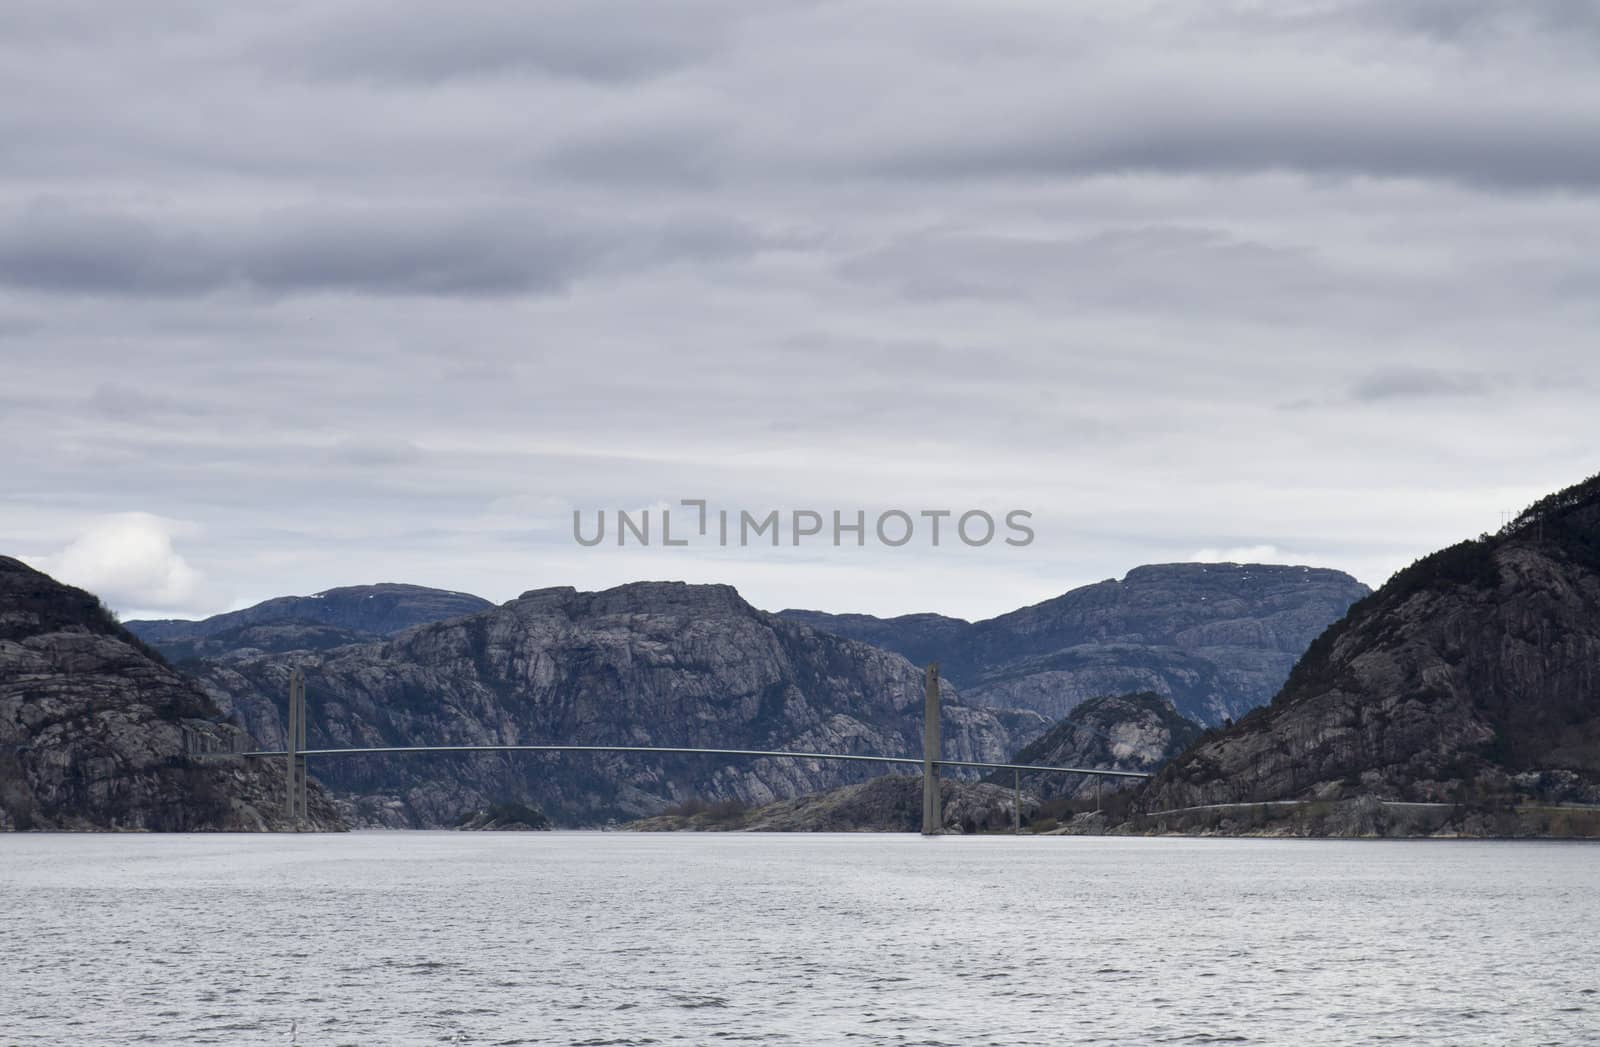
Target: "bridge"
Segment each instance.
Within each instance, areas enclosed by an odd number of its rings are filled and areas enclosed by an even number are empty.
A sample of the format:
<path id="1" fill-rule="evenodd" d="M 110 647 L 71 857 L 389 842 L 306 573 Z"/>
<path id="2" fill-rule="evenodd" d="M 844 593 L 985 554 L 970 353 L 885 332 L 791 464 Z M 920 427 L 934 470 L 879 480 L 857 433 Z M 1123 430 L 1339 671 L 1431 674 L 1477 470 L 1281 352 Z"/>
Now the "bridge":
<path id="1" fill-rule="evenodd" d="M 923 769 L 922 835 L 938 835 L 942 830 L 940 771 L 944 767 L 1013 771 L 1014 831 L 1020 831 L 1020 775 L 1024 772 L 1086 775 L 1095 777 L 1097 798 L 1102 777 L 1148 779 L 1148 773 L 1100 768 L 1071 767 L 946 759 L 941 757 L 939 671 L 936 663 L 926 667 L 922 757 L 773 750 L 663 746 L 562 744 L 418 745 L 330 748 L 308 748 L 306 741 L 305 682 L 300 669 L 291 672 L 285 749 L 280 750 L 202 751 L 193 747 L 194 739 L 186 732 L 185 742 L 191 756 L 234 756 L 285 759 L 286 789 L 285 813 L 291 824 L 298 826 L 307 814 L 307 758 L 391 754 L 521 752 L 573 753 L 617 753 L 823 760 L 918 766 Z"/>

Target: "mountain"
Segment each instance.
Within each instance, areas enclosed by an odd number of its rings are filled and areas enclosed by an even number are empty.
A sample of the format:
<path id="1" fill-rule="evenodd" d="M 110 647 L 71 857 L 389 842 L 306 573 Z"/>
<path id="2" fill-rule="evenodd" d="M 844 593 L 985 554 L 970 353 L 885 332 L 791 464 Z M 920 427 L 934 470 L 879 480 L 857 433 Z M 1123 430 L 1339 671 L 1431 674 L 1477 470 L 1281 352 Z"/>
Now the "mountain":
<path id="1" fill-rule="evenodd" d="M 754 807 L 735 802 L 711 803 L 692 801 L 625 826 L 640 831 L 917 832 L 921 826 L 921 776 L 890 775 Z M 1148 692 L 1092 699 L 1078 706 L 1072 719 L 1060 721 L 1010 759 L 1014 763 L 1153 771 L 1199 738 L 1202 728 L 1177 714 L 1169 701 Z M 1010 831 L 1019 787 L 1023 825 L 1032 825 L 1044 801 L 1098 795 L 1090 776 L 999 771 L 980 782 L 942 780 L 942 820 L 947 831 L 958 833 Z M 1126 787 L 1127 779 L 1103 779 L 1106 793 Z"/>
<path id="2" fill-rule="evenodd" d="M 331 649 L 335 647 L 380 641 L 383 637 L 377 634 L 295 619 L 234 626 L 208 635 L 183 635 L 147 642 L 171 662 L 183 667 L 194 660 Z"/>
<path id="3" fill-rule="evenodd" d="M 184 732 L 227 750 L 238 730 L 223 723 L 219 709 L 194 682 L 177 673 L 116 622 L 93 595 L 62 584 L 16 560 L 0 556 L 0 829 L 111 829 L 184 831 L 281 829 L 284 788 L 282 768 L 237 757 L 184 758 Z M 311 828 L 341 828 L 338 815 L 319 790 L 310 791 Z"/>
<path id="4" fill-rule="evenodd" d="M 1064 718 L 1014 756 L 1013 763 L 1049 766 L 1086 767 L 1153 773 L 1200 738 L 1202 726 L 1180 715 L 1170 701 L 1150 692 L 1092 698 L 1076 707 L 1069 718 Z M 1098 795 L 1094 777 L 1046 773 L 1020 774 L 1021 788 L 1045 801 L 1060 796 L 1087 798 Z M 1098 791 L 1109 792 L 1125 787 L 1138 779 L 1101 778 Z M 1013 784 L 1013 772 L 997 772 L 986 780 L 1003 785 Z"/>
<path id="5" fill-rule="evenodd" d="M 977 623 L 927 613 L 888 619 L 788 609 L 779 614 L 817 629 L 896 651 L 918 663 L 938 660 L 942 674 L 959 688 L 966 701 L 983 706 L 1032 709 L 1053 720 L 1068 714 L 1084 699 L 1149 690 L 1170 699 L 1181 714 L 1200 723 L 1219 724 L 1270 700 L 1310 642 L 1370 589 L 1347 574 L 1333 570 L 1295 566 L 1194 563 L 1143 566 L 1123 577 L 1085 586 L 1044 602 Z"/>
<path id="6" fill-rule="evenodd" d="M 1383 831 L 1401 802 L 1447 804 L 1500 811 L 1527 803 L 1600 803 L 1600 476 L 1540 501 L 1498 533 L 1432 553 L 1399 573 L 1315 641 L 1272 702 L 1174 760 L 1136 799 L 1143 814 L 1212 804 L 1289 800 L 1254 821 L 1291 819 L 1303 823 L 1329 804 L 1363 802 L 1365 829 L 1341 828 L 1337 816 L 1320 831 Z"/>
<path id="7" fill-rule="evenodd" d="M 198 670 L 208 691 L 267 745 L 281 745 L 284 696 L 293 662 L 306 672 L 311 747 L 435 744 L 573 743 L 799 750 L 891 755 L 920 755 L 923 671 L 895 653 L 823 633 L 751 607 L 731 587 L 664 582 L 627 585 L 601 592 L 579 592 L 569 587 L 536 590 L 491 610 L 409 630 L 383 642 L 282 656 L 237 654 L 203 664 Z M 650 814 L 690 797 L 758 803 L 821 790 L 883 772 L 871 764 L 717 757 L 516 753 L 500 755 L 313 758 L 311 771 L 350 803 L 362 823 L 452 826 L 467 812 L 507 802 L 532 804 L 565 825 Z M 1000 760 L 1049 725 L 1035 713 L 973 708 L 957 703 L 952 690 L 944 710 L 945 753 L 952 758 Z"/>
<path id="8" fill-rule="evenodd" d="M 979 626 L 965 620 L 932 613 L 912 614 L 886 619 L 864 614 L 834 614 L 815 610 L 785 609 L 777 613 L 783 617 L 803 623 L 817 630 L 871 644 L 902 655 L 915 664 L 924 665 L 939 661 L 942 678 L 954 680 L 951 672 L 966 673 L 972 668 L 962 656 L 969 638 Z"/>
<path id="9" fill-rule="evenodd" d="M 470 594 L 405 584 L 383 583 L 374 585 L 339 587 L 308 596 L 279 597 L 239 610 L 196 621 L 175 619 L 131 620 L 124 627 L 174 660 L 215 656 L 237 650 L 281 651 L 304 649 L 320 649 L 381 639 L 412 627 L 484 611 L 494 606 L 488 601 Z"/>

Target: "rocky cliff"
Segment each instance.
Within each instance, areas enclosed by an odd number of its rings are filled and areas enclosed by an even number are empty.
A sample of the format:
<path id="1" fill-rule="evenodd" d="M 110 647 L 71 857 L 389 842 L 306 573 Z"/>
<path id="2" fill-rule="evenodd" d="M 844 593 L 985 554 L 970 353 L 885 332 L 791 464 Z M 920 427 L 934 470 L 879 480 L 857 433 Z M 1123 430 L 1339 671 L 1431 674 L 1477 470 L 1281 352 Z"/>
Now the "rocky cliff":
<path id="1" fill-rule="evenodd" d="M 1200 805 L 1285 801 L 1269 817 L 1301 817 L 1296 804 L 1356 801 L 1501 807 L 1529 803 L 1600 802 L 1600 483 L 1598 477 L 1539 502 L 1499 534 L 1447 548 L 1403 570 L 1315 641 L 1272 703 L 1206 740 L 1169 765 L 1137 798 L 1136 809 L 1146 814 Z"/>
<path id="2" fill-rule="evenodd" d="M 474 595 L 405 584 L 386 583 L 336 588 L 310 595 L 273 598 L 248 608 L 193 621 L 174 619 L 128 621 L 124 626 L 173 661 L 214 656 L 234 651 L 282 652 L 290 650 L 319 649 L 380 639 L 415 626 L 491 609 L 492 603 Z"/>
<path id="3" fill-rule="evenodd" d="M 206 664 L 201 678 L 212 695 L 267 744 L 280 745 L 288 674 L 296 661 L 306 672 L 311 746 L 564 743 L 679 746 L 919 755 L 923 672 L 896 654 L 811 629 L 750 607 L 730 586 L 640 583 L 591 594 L 562 587 L 529 592 L 499 608 L 411 630 L 382 643 L 282 656 L 237 653 Z M 690 796 L 758 803 L 819 791 L 881 772 L 871 765 L 781 759 L 520 753 L 508 755 L 313 758 L 311 771 L 347 799 L 363 822 L 394 825 L 451 826 L 465 813 L 503 802 L 532 803 L 562 824 L 588 824 L 649 814 Z M 958 703 L 950 692 L 943 717 L 947 757 L 1001 760 L 1048 725 L 1038 714 L 973 708 Z"/>
<path id="4" fill-rule="evenodd" d="M 807 796 L 786 799 L 752 808 L 736 804 L 690 804 L 660 815 L 630 823 L 624 828 L 637 831 L 865 832 L 920 832 L 922 780 L 920 776 L 888 775 Z M 1007 832 L 1013 828 L 1014 791 L 994 784 L 945 780 L 941 784 L 942 822 L 945 832 L 956 834 Z M 1038 808 L 1037 798 L 1025 792 L 1021 798 L 1022 821 L 1025 825 Z"/>
<path id="5" fill-rule="evenodd" d="M 1345 573 L 1320 568 L 1229 564 L 1170 564 L 1139 567 L 1123 578 L 1082 587 L 1036 605 L 977 623 L 925 614 L 890 619 L 789 610 L 781 614 L 819 629 L 900 652 L 918 663 L 934 660 L 970 703 L 995 707 L 1032 709 L 1054 720 L 1091 697 L 1149 690 L 1171 700 L 1181 715 L 1205 724 L 1220 724 L 1270 700 L 1310 642 L 1370 589 Z"/>
<path id="6" fill-rule="evenodd" d="M 284 779 L 280 769 L 232 756 L 190 760 L 183 755 L 184 731 L 219 749 L 230 748 L 232 730 L 203 690 L 173 670 L 118 624 L 91 594 L 63 585 L 13 559 L 0 556 L 0 829 L 240 831 L 283 828 Z M 340 819 L 319 789 L 311 789 L 311 828 L 341 828 Z"/>
<path id="7" fill-rule="evenodd" d="M 547 831 L 553 828 L 548 818 L 541 811 L 523 804 L 511 803 L 494 805 L 486 810 L 474 812 L 464 818 L 455 828 L 465 831 Z"/>
<path id="8" fill-rule="evenodd" d="M 1077 706 L 1073 712 L 1015 755 L 1012 762 L 1031 765 L 1084 767 L 1153 773 L 1195 742 L 1202 734 L 1201 726 L 1179 714 L 1170 701 L 1150 692 L 1093 698 Z M 1088 798 L 1128 787 L 1138 779 L 1101 778 L 1098 792 L 1094 776 L 1077 776 L 1049 773 L 1021 773 L 1020 778 L 1023 789 L 1042 800 L 1064 797 Z M 988 780 L 1001 785 L 1012 784 L 1012 772 L 998 772 Z"/>
<path id="9" fill-rule="evenodd" d="M 887 775 L 873 780 L 753 807 L 736 802 L 689 802 L 624 827 L 643 831 L 918 832 L 921 826 L 921 776 Z M 1148 693 L 1090 699 L 1010 759 L 1015 763 L 1153 771 L 1200 737 L 1201 727 L 1177 714 L 1169 701 Z M 1098 796 L 1090 776 L 1001 771 L 980 782 L 944 780 L 941 785 L 943 824 L 948 833 L 1010 832 L 1019 798 L 1023 825 L 1031 831 L 1044 803 L 1052 825 L 1066 809 L 1059 801 Z M 1136 780 L 1105 779 L 1104 792 L 1108 795 Z M 1103 829 L 1104 817 L 1093 823 Z"/>

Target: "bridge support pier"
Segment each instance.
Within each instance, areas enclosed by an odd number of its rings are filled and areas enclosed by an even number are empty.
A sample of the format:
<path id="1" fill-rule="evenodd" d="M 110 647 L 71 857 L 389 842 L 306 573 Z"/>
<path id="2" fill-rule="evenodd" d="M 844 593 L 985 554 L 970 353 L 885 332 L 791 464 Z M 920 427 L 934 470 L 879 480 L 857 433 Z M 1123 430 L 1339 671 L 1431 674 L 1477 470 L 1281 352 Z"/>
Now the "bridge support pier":
<path id="1" fill-rule="evenodd" d="M 922 834 L 926 836 L 936 835 L 943 832 L 939 772 L 939 758 L 941 750 L 939 674 L 938 663 L 932 663 L 926 668 L 925 683 L 925 708 L 923 769 Z"/>

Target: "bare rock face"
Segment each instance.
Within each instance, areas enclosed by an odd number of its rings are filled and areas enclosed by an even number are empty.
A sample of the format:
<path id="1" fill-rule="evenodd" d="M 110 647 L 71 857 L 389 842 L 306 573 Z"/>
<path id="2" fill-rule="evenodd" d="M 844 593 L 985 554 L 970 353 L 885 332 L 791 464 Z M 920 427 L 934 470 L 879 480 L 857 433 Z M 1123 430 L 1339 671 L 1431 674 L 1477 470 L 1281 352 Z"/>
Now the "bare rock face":
<path id="1" fill-rule="evenodd" d="M 183 755 L 184 732 L 227 750 L 237 729 L 224 724 L 219 710 L 196 684 L 171 669 L 122 628 L 91 594 L 63 585 L 13 559 L 0 556 L 0 829 L 227 831 L 282 829 L 284 776 L 263 764 L 238 757 L 190 759 Z M 342 823 L 320 790 L 312 790 L 310 828 L 337 829 Z"/>
<path id="2" fill-rule="evenodd" d="M 922 785 L 921 776 L 890 775 L 812 795 L 788 799 L 753 808 L 731 805 L 710 805 L 698 810 L 664 814 L 631 823 L 624 828 L 639 831 L 877 832 L 920 832 Z M 1012 790 L 991 784 L 945 780 L 941 784 L 942 821 L 946 833 L 963 834 L 1009 831 L 1014 825 L 1015 796 Z M 1025 792 L 1021 796 L 1022 821 L 1026 823 L 1038 808 L 1037 798 Z"/>
<path id="3" fill-rule="evenodd" d="M 1545 499 L 1496 536 L 1465 542 L 1422 559 L 1353 607 L 1347 617 L 1316 640 L 1275 700 L 1171 763 L 1138 797 L 1137 810 L 1147 814 L 1208 804 L 1300 800 L 1336 803 L 1357 799 L 1502 807 L 1521 802 L 1600 802 L 1600 477 Z"/>
<path id="4" fill-rule="evenodd" d="M 825 631 L 886 647 L 919 661 L 935 660 L 969 703 L 1000 708 L 1028 708 L 1054 719 L 1068 715 L 1081 701 L 1100 696 L 1149 690 L 1171 700 L 1181 715 L 1213 726 L 1268 701 L 1311 641 L 1370 590 L 1347 574 L 1327 569 L 1250 564 L 1169 564 L 1139 567 L 1125 577 L 1075 589 L 1057 598 L 978 623 L 924 614 L 891 619 L 790 610 L 781 614 Z"/>
<path id="5" fill-rule="evenodd" d="M 195 660 L 236 656 L 256 656 L 306 650 L 324 650 L 346 645 L 375 642 L 382 639 L 381 635 L 299 620 L 284 620 L 237 626 L 207 635 L 189 635 L 151 642 L 152 646 L 170 662 L 180 667 Z"/>
<path id="6" fill-rule="evenodd" d="M 494 605 L 475 595 L 406 584 L 384 583 L 372 585 L 339 587 L 308 596 L 278 597 L 247 608 L 196 621 L 172 619 L 128 621 L 124 626 L 173 661 L 202 657 L 214 657 L 233 651 L 279 652 L 304 649 L 323 649 L 350 643 L 368 642 L 392 635 L 412 627 L 487 610 Z"/>
<path id="7" fill-rule="evenodd" d="M 386 642 L 289 656 L 229 656 L 206 666 L 201 677 L 208 691 L 266 744 L 281 743 L 284 696 L 293 661 L 307 676 L 310 744 L 313 748 L 418 744 L 613 744 L 920 755 L 923 672 L 895 653 L 826 634 L 750 607 L 730 586 L 639 583 L 590 594 L 563 587 L 533 591 L 496 609 L 410 630 Z M 356 820 L 369 824 L 446 826 L 490 803 L 511 800 L 536 805 L 560 824 L 595 824 L 649 814 L 692 796 L 757 804 L 834 787 L 882 771 L 869 765 L 773 758 L 516 753 L 503 755 L 313 757 L 313 773 L 336 790 Z M 946 757 L 998 761 L 1048 726 L 1039 715 L 962 706 L 949 691 L 943 715 Z"/>
<path id="8" fill-rule="evenodd" d="M 540 811 L 522 803 L 495 804 L 484 810 L 472 813 L 455 827 L 462 831 L 547 831 L 552 828 L 550 820 Z"/>
<path id="9" fill-rule="evenodd" d="M 1094 768 L 1153 773 L 1194 743 L 1201 735 L 1202 727 L 1178 714 L 1171 702 L 1151 692 L 1089 699 L 1016 755 L 1012 762 L 1031 765 Z M 1065 796 L 1085 799 L 1125 788 L 1140 780 L 1101 777 L 1097 794 L 1096 776 L 1022 772 L 1019 776 L 1023 789 L 1044 800 Z M 1003 785 L 1014 782 L 1012 772 L 997 772 L 987 780 Z"/>

